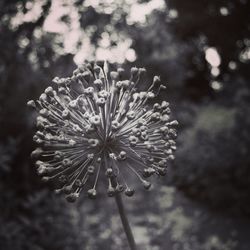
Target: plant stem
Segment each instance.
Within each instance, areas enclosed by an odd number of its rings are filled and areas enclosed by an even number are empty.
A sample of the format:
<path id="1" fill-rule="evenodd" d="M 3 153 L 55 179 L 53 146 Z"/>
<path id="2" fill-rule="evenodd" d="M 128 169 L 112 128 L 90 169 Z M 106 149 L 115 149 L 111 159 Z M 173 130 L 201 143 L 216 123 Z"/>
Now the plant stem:
<path id="1" fill-rule="evenodd" d="M 120 216 L 123 226 L 124 230 L 126 234 L 129 245 L 131 250 L 137 250 L 137 249 L 134 238 L 133 234 L 131 230 L 127 216 L 125 211 L 122 199 L 120 193 L 117 193 L 115 196 L 116 203 L 119 211 Z"/>

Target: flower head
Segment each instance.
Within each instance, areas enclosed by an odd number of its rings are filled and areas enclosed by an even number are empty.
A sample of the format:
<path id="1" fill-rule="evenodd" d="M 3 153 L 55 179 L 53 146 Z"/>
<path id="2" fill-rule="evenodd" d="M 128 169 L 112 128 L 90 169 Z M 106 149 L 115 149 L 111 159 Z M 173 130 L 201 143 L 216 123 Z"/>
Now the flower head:
<path id="1" fill-rule="evenodd" d="M 57 187 L 56 191 L 65 194 L 68 201 L 75 201 L 82 190 L 89 186 L 87 193 L 90 198 L 95 198 L 97 194 L 97 185 L 100 174 L 104 172 L 107 180 L 107 192 L 110 197 L 117 192 L 124 192 L 127 196 L 131 196 L 135 193 L 126 180 L 126 174 L 130 173 L 135 175 L 146 189 L 150 189 L 150 182 L 146 179 L 152 175 L 165 175 L 168 162 L 174 159 L 173 153 L 176 148 L 175 140 L 177 120 L 171 121 L 169 103 L 165 101 L 151 105 L 147 101 L 154 99 L 165 86 L 160 84 L 160 77 L 154 77 L 153 82 L 147 91 L 138 91 L 137 88 L 145 71 L 145 68 L 131 68 L 130 79 L 123 79 L 124 71 L 121 67 L 114 71 L 108 72 L 103 62 L 86 63 L 75 70 L 72 77 L 64 78 L 55 77 L 54 81 L 56 88 L 48 87 L 37 101 L 29 101 L 28 105 L 37 109 L 39 114 L 37 118 L 37 131 L 33 139 L 38 144 L 38 148 L 32 152 L 32 157 L 39 158 L 36 162 L 37 171 L 44 181 L 54 181 Z"/>

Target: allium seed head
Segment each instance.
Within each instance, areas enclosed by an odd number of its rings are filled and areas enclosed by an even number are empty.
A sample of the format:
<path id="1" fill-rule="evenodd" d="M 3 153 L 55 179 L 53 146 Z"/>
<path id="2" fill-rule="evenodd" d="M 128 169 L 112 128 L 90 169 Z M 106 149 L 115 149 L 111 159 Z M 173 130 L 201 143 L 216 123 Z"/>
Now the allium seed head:
<path id="1" fill-rule="evenodd" d="M 176 131 L 177 121 L 170 121 L 170 110 L 168 102 L 149 104 L 148 100 L 154 99 L 165 86 L 160 85 L 160 78 L 155 76 L 151 85 L 147 91 L 138 91 L 137 88 L 146 69 L 133 67 L 130 71 L 131 75 L 129 80 L 124 79 L 124 69 L 120 68 L 115 71 L 107 72 L 104 62 L 100 61 L 94 63 L 87 63 L 78 67 L 73 73 L 73 77 L 63 78 L 54 78 L 52 82 L 56 85 L 54 89 L 50 87 L 46 88 L 37 101 L 29 101 L 27 105 L 38 110 L 39 115 L 37 119 L 37 131 L 33 138 L 39 146 L 32 154 L 32 158 L 38 158 L 36 165 L 38 174 L 42 176 L 42 181 L 54 181 L 57 186 L 56 193 L 65 193 L 67 201 L 74 202 L 79 196 L 80 192 L 88 186 L 92 187 L 86 190 L 88 197 L 94 199 L 97 195 L 97 184 L 101 171 L 107 180 L 107 196 L 114 196 L 116 192 L 124 192 L 128 196 L 133 196 L 135 191 L 128 184 L 127 174 L 134 174 L 146 189 L 150 188 L 151 184 L 146 178 L 155 175 L 164 176 L 169 162 L 174 159 L 173 153 L 176 149 L 175 139 L 177 135 Z"/>

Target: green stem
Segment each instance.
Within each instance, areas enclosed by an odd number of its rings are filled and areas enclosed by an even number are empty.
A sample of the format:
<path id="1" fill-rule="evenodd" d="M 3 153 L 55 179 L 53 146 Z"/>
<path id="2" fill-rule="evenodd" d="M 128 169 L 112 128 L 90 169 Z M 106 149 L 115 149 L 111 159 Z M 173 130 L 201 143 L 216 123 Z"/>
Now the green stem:
<path id="1" fill-rule="evenodd" d="M 133 234 L 131 230 L 127 216 L 125 211 L 122 199 L 120 193 L 117 193 L 115 196 L 116 203 L 119 211 L 120 216 L 123 226 L 124 230 L 126 234 L 129 245 L 131 250 L 137 250 L 137 249 L 134 238 Z"/>

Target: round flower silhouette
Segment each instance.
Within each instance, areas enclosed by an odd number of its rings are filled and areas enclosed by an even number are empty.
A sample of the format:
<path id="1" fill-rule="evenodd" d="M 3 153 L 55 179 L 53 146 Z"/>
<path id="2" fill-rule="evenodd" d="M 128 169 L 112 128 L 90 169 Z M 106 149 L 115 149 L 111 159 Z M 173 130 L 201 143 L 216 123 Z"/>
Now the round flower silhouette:
<path id="1" fill-rule="evenodd" d="M 124 69 L 119 68 L 115 71 L 108 72 L 105 62 L 88 62 L 74 70 L 72 77 L 64 78 L 56 77 L 53 81 L 57 88 L 48 87 L 37 101 L 29 101 L 27 105 L 36 108 L 39 114 L 37 118 L 37 130 L 33 140 L 38 144 L 38 148 L 32 152 L 32 157 L 39 159 L 35 163 L 38 174 L 42 176 L 42 180 L 56 182 L 56 192 L 65 194 L 67 200 L 72 202 L 76 200 L 82 190 L 90 186 L 87 191 L 89 198 L 95 198 L 97 194 L 97 185 L 99 176 L 104 172 L 107 179 L 107 190 L 108 196 L 113 196 L 117 192 L 124 192 L 127 196 L 131 196 L 135 193 L 126 180 L 126 174 L 130 173 L 135 175 L 145 188 L 149 189 L 151 184 L 147 179 L 152 175 L 165 175 L 168 162 L 174 159 L 173 152 L 176 148 L 175 138 L 177 121 L 171 121 L 169 103 L 165 101 L 151 105 L 152 101 L 165 86 L 160 84 L 160 78 L 155 76 L 149 89 L 145 91 L 138 91 L 142 76 L 145 72 L 144 68 L 131 68 L 130 79 L 124 79 Z"/>

